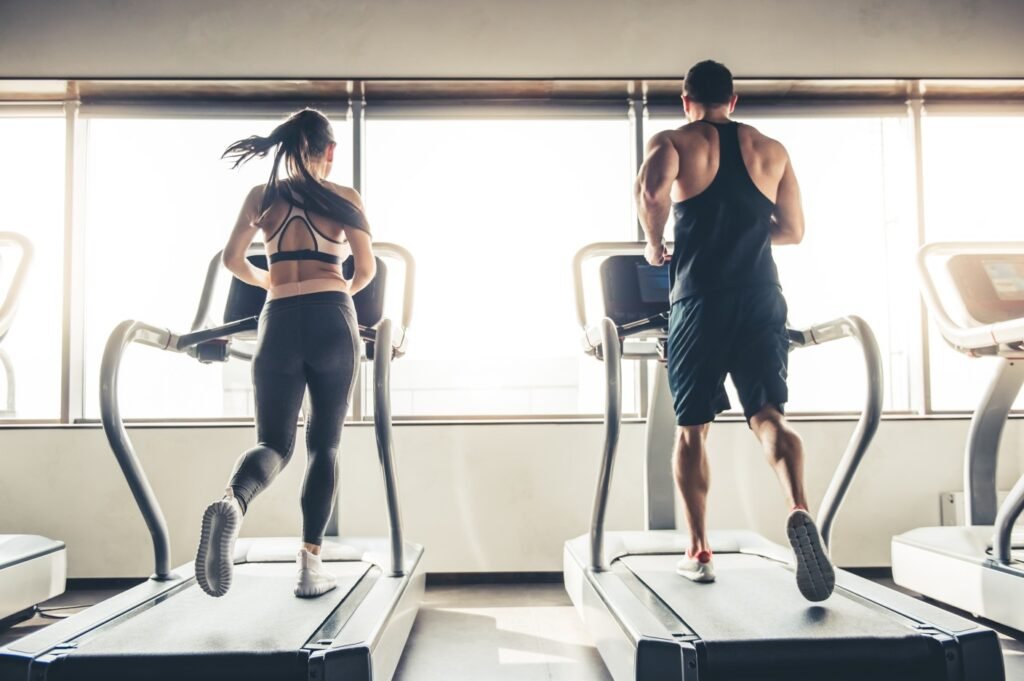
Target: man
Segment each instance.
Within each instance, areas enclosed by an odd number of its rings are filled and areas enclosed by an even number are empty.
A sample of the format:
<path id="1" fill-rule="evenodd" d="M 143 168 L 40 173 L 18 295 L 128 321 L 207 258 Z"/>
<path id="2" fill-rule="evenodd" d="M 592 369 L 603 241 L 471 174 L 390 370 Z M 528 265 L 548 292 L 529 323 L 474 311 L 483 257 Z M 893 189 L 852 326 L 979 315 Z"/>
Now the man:
<path id="1" fill-rule="evenodd" d="M 801 438 L 788 426 L 782 411 L 787 400 L 788 340 L 785 327 L 787 311 L 771 249 L 773 245 L 796 244 L 803 240 L 804 226 L 799 187 L 784 145 L 747 126 L 729 120 L 737 102 L 730 71 L 720 63 L 704 60 L 693 67 L 685 78 L 682 101 L 689 124 L 657 134 L 651 140 L 636 183 L 637 210 L 648 242 L 644 254 L 651 265 L 671 267 L 668 369 L 678 427 L 673 465 L 690 532 L 690 547 L 676 571 L 695 582 L 714 582 L 712 551 L 706 535 L 705 512 L 709 480 L 706 441 L 711 421 L 730 406 L 723 384 L 727 373 L 733 378 L 748 423 L 780 479 L 791 510 L 786 529 L 796 556 L 797 584 L 802 594 L 811 601 L 826 600 L 834 588 L 835 574 L 807 505 L 803 484 L 803 454 Z M 663 235 L 670 213 L 674 220 L 674 253 L 668 255 Z"/>

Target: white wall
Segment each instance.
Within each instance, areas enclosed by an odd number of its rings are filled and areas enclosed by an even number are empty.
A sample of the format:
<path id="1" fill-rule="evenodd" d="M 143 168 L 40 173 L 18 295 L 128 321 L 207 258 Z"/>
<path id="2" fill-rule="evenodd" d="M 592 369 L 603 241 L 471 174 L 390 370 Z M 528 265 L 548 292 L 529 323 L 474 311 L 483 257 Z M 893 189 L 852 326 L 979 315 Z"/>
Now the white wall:
<path id="1" fill-rule="evenodd" d="M 602 425 L 584 424 L 398 425 L 395 430 L 403 513 L 408 537 L 427 546 L 426 569 L 437 572 L 561 570 L 561 542 L 587 531 L 601 445 Z M 81 427 L 57 429 L 0 429 L 0 533 L 39 533 L 67 541 L 71 577 L 147 576 L 153 568 L 149 536 L 100 429 Z M 909 528 L 939 523 L 939 492 L 959 489 L 966 420 L 885 421 L 836 524 L 834 539 L 837 561 L 848 566 L 888 565 L 889 537 Z M 238 427 L 184 428 L 134 428 L 130 431 L 168 519 L 174 563 L 185 563 L 193 556 L 202 508 L 220 493 L 235 457 L 254 440 L 251 429 Z M 716 424 L 711 437 L 713 480 L 709 521 L 714 528 L 751 527 L 780 542 L 786 510 L 775 480 L 743 423 Z M 341 498 L 342 533 L 352 535 L 382 534 L 385 530 L 383 499 L 370 426 L 347 427 L 344 435 Z M 298 493 L 305 455 L 300 437 L 295 459 L 276 484 L 253 504 L 242 535 L 293 535 L 299 533 Z M 608 522 L 609 529 L 642 528 L 642 425 L 630 424 L 624 427 Z M 809 422 L 797 424 L 808 446 L 808 493 L 819 500 L 853 422 Z M 1024 420 L 1007 425 L 999 486 L 1007 490 L 1019 474 L 1024 456 Z"/>
<path id="2" fill-rule="evenodd" d="M 638 0 L 432 0 L 306 0 L 294 3 L 275 0 L 174 0 L 80 0 L 73 2 L 6 0 L 0 4 L 0 77 L 677 77 L 698 58 L 715 57 L 731 65 L 738 76 L 755 77 L 1024 77 L 1024 4 L 1018 0 Z"/>

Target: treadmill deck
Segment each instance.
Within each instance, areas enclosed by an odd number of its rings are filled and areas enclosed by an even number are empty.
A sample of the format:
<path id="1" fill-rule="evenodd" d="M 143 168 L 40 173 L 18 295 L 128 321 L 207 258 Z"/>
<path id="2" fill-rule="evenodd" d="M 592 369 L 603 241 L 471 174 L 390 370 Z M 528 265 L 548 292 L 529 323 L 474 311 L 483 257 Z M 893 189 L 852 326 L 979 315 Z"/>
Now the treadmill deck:
<path id="1" fill-rule="evenodd" d="M 781 639 L 850 641 L 859 639 L 916 638 L 912 631 L 878 612 L 838 592 L 824 602 L 812 603 L 805 600 L 798 591 L 793 572 L 774 561 L 751 555 L 734 553 L 715 555 L 716 583 L 698 585 L 674 572 L 679 555 L 635 555 L 623 557 L 619 560 L 653 591 L 663 602 L 703 640 L 711 643 L 769 641 Z"/>
<path id="2" fill-rule="evenodd" d="M 164 599 L 112 627 L 102 629 L 91 638 L 88 634 L 70 654 L 113 655 L 129 650 L 136 655 L 165 655 L 172 656 L 209 653 L 226 654 L 257 650 L 267 653 L 302 649 L 316 629 L 310 623 L 322 623 L 340 605 L 372 565 L 364 562 L 325 562 L 323 566 L 338 578 L 338 587 L 318 598 L 296 598 L 292 591 L 297 569 L 293 563 L 256 563 L 236 565 L 231 590 L 221 598 L 208 597 L 194 581 L 172 597 Z"/>

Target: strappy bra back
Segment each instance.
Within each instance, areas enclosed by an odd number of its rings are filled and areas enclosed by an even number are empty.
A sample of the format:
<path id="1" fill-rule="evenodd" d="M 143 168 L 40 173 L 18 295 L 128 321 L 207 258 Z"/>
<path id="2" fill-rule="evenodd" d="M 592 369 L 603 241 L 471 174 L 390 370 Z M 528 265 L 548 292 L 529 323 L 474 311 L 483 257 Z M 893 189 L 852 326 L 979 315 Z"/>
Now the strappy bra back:
<path id="1" fill-rule="evenodd" d="M 349 254 L 346 241 L 337 241 L 327 236 L 317 228 L 303 208 L 291 204 L 284 220 L 278 228 L 265 242 L 270 264 L 285 261 L 303 261 L 314 260 L 339 266 Z M 312 242 L 312 248 L 293 250 L 282 250 L 281 245 L 286 233 L 293 228 L 306 230 Z"/>

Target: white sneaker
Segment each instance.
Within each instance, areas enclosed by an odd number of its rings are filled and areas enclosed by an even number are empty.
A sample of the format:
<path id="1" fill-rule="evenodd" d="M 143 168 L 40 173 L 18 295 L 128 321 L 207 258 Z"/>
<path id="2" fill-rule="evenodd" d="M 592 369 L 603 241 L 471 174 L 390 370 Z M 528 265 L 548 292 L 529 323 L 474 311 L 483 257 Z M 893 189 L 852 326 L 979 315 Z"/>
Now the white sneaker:
<path id="1" fill-rule="evenodd" d="M 699 583 L 709 583 L 715 581 L 715 576 L 711 551 L 701 551 L 695 556 L 686 555 L 677 563 L 676 572 L 682 576 L 692 581 Z"/>
<path id="2" fill-rule="evenodd" d="M 307 598 L 319 596 L 337 587 L 337 580 L 335 576 L 323 568 L 321 557 L 313 554 L 304 548 L 301 548 L 297 556 L 298 574 L 296 585 L 294 592 L 297 597 Z"/>
<path id="3" fill-rule="evenodd" d="M 809 601 L 818 602 L 826 600 L 833 592 L 835 585 L 835 572 L 821 537 L 812 517 L 803 509 L 794 509 L 787 520 L 787 534 L 795 555 L 797 585 L 802 595 Z"/>
<path id="4" fill-rule="evenodd" d="M 242 510 L 229 487 L 223 498 L 210 504 L 204 512 L 200 540 L 195 561 L 195 574 L 197 582 L 204 592 L 211 596 L 220 597 L 226 594 L 231 585 L 233 569 L 234 546 L 242 523 Z"/>

